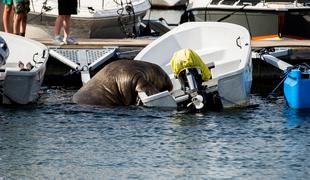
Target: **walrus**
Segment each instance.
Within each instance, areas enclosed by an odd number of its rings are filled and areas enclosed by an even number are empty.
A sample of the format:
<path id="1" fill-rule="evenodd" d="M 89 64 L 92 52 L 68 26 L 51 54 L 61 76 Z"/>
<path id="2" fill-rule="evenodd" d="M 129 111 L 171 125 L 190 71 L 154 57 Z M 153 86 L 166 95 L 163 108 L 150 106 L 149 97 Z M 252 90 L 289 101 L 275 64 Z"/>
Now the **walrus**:
<path id="1" fill-rule="evenodd" d="M 79 104 L 83 104 L 105 106 L 124 106 L 135 105 L 137 100 L 138 93 L 143 91 L 148 95 L 152 95 L 166 90 L 171 91 L 173 87 L 172 83 L 169 77 L 160 66 L 152 63 L 142 61 L 132 60 L 117 60 L 107 65 L 102 69 L 90 80 L 81 88 L 74 94 L 73 98 L 73 102 Z"/>

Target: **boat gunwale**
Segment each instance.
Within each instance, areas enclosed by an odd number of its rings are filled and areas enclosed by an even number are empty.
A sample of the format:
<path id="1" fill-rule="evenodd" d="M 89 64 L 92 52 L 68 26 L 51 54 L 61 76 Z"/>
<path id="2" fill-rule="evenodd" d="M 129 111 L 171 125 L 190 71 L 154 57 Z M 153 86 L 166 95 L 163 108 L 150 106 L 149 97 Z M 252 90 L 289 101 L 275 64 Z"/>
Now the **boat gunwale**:
<path id="1" fill-rule="evenodd" d="M 253 8 L 246 8 L 240 9 L 243 7 L 220 7 L 216 6 L 212 7 L 213 6 L 209 6 L 207 7 L 203 7 L 187 8 L 186 12 L 187 11 L 205 11 L 209 10 L 216 11 L 229 11 L 236 12 L 234 11 L 243 12 L 272 12 L 276 13 L 283 12 L 309 12 L 310 10 L 310 5 L 309 7 L 295 8 Z"/>
<path id="2" fill-rule="evenodd" d="M 30 77 L 31 76 L 35 76 L 44 68 L 46 68 L 46 64 L 49 57 L 49 54 L 48 49 L 46 46 L 39 42 L 31 39 L 30 38 L 26 38 L 16 35 L 8 33 L 2 32 L 0 32 L 0 36 L 3 37 L 3 35 L 12 38 L 17 38 L 22 41 L 26 42 L 30 42 L 30 43 L 35 45 L 37 49 L 40 49 L 43 53 L 45 50 L 45 56 L 40 58 L 45 61 L 40 61 L 38 66 L 34 66 L 32 70 L 28 71 L 24 71 L 16 70 L 19 68 L 13 68 L 8 66 L 6 67 L 5 65 L 0 68 L 5 69 L 6 75 L 21 75 Z M 12 62 L 8 62 L 6 63 L 10 63 Z M 10 45 L 9 48 L 10 50 Z"/>
<path id="3" fill-rule="evenodd" d="M 105 12 L 111 12 L 107 15 L 108 14 L 100 14 L 97 16 L 79 16 L 79 13 L 71 16 L 72 19 L 85 20 L 94 20 L 109 19 L 110 16 L 111 17 L 118 17 L 117 10 L 121 9 L 119 8 L 115 8 L 111 9 L 106 9 L 108 10 L 101 9 L 96 12 L 101 12 L 107 11 Z M 137 16 L 145 15 L 148 10 L 151 6 L 148 0 L 133 5 L 135 14 Z M 58 13 L 48 13 L 48 11 L 43 13 L 39 11 L 35 11 L 31 10 L 29 13 L 29 14 L 36 15 L 40 15 L 50 17 L 57 17 L 58 15 Z M 124 14 L 124 17 L 129 17 L 129 15 L 128 14 Z M 95 12 L 94 14 L 96 14 Z M 110 18 L 111 19 L 113 18 Z"/>
<path id="4" fill-rule="evenodd" d="M 109 16 L 92 17 L 91 16 L 87 17 L 71 16 L 72 20 L 74 21 L 74 20 L 91 21 L 96 21 L 112 19 L 118 18 L 118 15 L 111 15 Z M 57 18 L 58 16 L 59 15 L 49 14 L 44 14 L 43 17 L 46 16 L 44 17 Z M 142 11 L 135 14 L 135 16 L 143 16 L 145 15 L 147 10 L 146 11 Z M 38 16 L 41 14 L 38 12 L 30 12 L 28 13 L 34 16 Z M 126 18 L 131 17 L 127 14 L 126 14 L 121 18 Z"/>

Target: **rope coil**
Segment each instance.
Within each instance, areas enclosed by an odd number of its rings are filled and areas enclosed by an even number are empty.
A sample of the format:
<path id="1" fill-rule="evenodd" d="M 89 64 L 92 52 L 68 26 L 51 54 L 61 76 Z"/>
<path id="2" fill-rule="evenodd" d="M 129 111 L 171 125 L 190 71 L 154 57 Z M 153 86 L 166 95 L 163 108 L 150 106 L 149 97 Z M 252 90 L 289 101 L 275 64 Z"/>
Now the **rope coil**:
<path id="1" fill-rule="evenodd" d="M 136 17 L 132 1 L 130 0 L 126 0 L 125 4 L 123 1 L 123 0 L 120 1 L 120 3 L 117 2 L 117 0 L 112 0 L 119 6 L 121 6 L 122 7 L 117 10 L 118 18 L 118 22 L 120 26 L 121 31 L 129 38 L 133 38 L 137 37 L 137 33 L 138 33 L 135 26 L 136 24 Z M 133 29 L 131 32 L 128 28 L 128 24 L 129 25 L 132 20 L 133 22 Z M 126 19 L 125 17 L 127 16 L 128 18 Z"/>

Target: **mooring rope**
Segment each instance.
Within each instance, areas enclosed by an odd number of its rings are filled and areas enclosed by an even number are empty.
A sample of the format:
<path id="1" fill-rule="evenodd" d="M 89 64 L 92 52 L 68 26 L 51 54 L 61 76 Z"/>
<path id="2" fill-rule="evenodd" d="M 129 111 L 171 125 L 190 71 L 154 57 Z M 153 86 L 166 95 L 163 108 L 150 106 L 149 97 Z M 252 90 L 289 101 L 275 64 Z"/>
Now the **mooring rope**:
<path id="1" fill-rule="evenodd" d="M 298 64 L 288 68 L 281 77 L 282 78 L 278 85 L 268 94 L 267 99 L 271 97 L 274 93 L 280 86 L 282 84 L 283 84 L 286 79 L 289 75 L 289 74 L 291 71 L 291 70 L 295 69 L 299 69 L 300 71 L 305 72 L 305 71 L 310 69 L 310 66 L 306 63 L 300 63 L 302 64 Z"/>
<path id="2" fill-rule="evenodd" d="M 118 18 L 118 22 L 120 26 L 121 31 L 127 36 L 125 37 L 135 38 L 137 35 L 137 31 L 135 26 L 136 24 L 136 17 L 132 1 L 130 0 L 128 1 L 126 0 L 126 3 L 123 2 L 123 0 L 121 0 L 119 4 L 116 0 L 112 0 L 118 5 L 122 7 L 121 8 L 117 10 Z M 132 20 L 133 20 L 133 31 L 131 32 L 127 27 Z M 125 14 L 123 13 L 126 11 L 128 15 L 128 19 L 126 23 L 126 19 L 124 19 Z M 125 3 L 125 7 L 124 5 Z"/>
<path id="3" fill-rule="evenodd" d="M 282 78 L 281 80 L 275 88 L 270 92 L 266 98 L 268 99 L 274 94 L 277 89 L 278 91 L 278 89 L 280 86 L 280 84 L 281 86 L 287 77 L 289 73 L 287 72 Z"/>

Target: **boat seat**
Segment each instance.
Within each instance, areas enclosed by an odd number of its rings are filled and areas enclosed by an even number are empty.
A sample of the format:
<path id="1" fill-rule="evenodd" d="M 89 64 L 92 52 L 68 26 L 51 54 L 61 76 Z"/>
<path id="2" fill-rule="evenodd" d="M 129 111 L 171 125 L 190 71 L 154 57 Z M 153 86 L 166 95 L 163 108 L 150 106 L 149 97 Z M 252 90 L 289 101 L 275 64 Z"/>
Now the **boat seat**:
<path id="1" fill-rule="evenodd" d="M 214 56 L 218 56 L 218 54 L 223 54 L 221 53 L 225 51 L 225 49 L 223 48 L 215 48 L 209 49 L 211 48 L 207 48 L 203 49 L 199 49 L 194 51 L 201 57 L 201 59 L 209 61 L 211 60 L 211 62 L 213 58 L 214 60 Z"/>
<path id="2" fill-rule="evenodd" d="M 241 59 L 236 59 L 232 60 L 222 60 L 217 62 L 216 65 L 216 66 L 230 64 L 238 64 L 239 65 L 241 61 Z"/>

